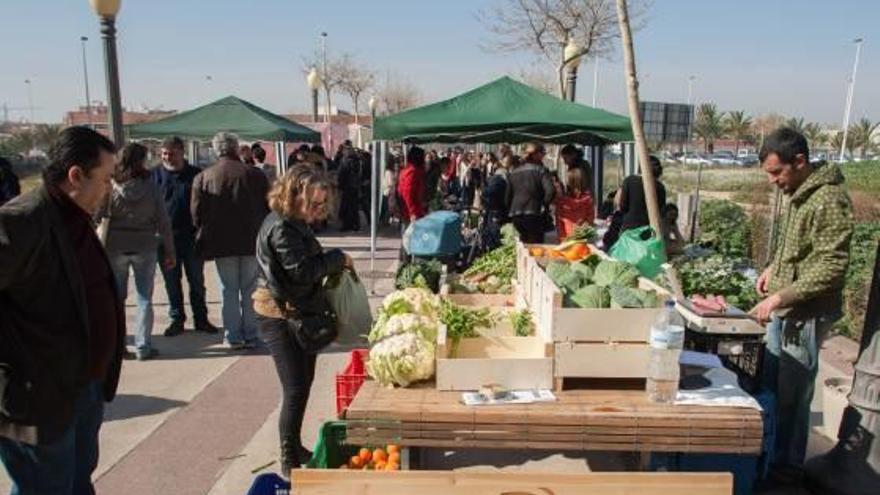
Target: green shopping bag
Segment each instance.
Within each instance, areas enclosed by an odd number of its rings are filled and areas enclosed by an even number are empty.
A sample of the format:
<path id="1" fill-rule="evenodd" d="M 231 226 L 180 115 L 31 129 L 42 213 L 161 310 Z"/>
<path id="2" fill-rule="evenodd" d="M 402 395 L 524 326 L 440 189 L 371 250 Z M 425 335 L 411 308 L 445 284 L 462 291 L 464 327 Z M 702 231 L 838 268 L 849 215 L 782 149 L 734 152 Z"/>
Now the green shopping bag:
<path id="1" fill-rule="evenodd" d="M 344 270 L 340 276 L 329 278 L 325 285 L 326 295 L 332 308 L 337 315 L 338 335 L 336 342 L 343 344 L 361 344 L 366 342 L 365 336 L 369 334 L 372 324 L 372 316 L 366 291 L 356 274 L 351 270 Z"/>
<path id="2" fill-rule="evenodd" d="M 618 240 L 608 252 L 613 258 L 630 263 L 635 266 L 644 277 L 653 278 L 662 271 L 661 265 L 666 262 L 665 248 L 663 243 L 650 226 L 639 227 L 622 232 Z"/>
<path id="3" fill-rule="evenodd" d="M 320 428 L 317 442 L 315 446 L 313 455 L 306 467 L 313 469 L 335 469 L 342 465 L 347 463 L 350 457 L 357 454 L 358 448 L 355 446 L 346 445 L 346 438 L 347 428 L 345 422 L 333 421 L 327 421 Z"/>

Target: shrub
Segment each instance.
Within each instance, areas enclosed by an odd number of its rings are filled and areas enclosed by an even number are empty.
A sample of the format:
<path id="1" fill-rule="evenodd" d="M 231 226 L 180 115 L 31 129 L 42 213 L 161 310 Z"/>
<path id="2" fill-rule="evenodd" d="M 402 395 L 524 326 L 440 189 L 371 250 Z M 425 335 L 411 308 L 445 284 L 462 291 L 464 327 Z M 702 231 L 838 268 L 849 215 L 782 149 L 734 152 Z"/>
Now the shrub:
<path id="1" fill-rule="evenodd" d="M 722 254 L 737 258 L 745 258 L 750 256 L 750 241 L 749 220 L 743 208 L 732 201 L 722 200 L 707 200 L 700 205 L 700 243 L 712 248 Z"/>
<path id="2" fill-rule="evenodd" d="M 844 316 L 836 326 L 838 331 L 859 341 L 863 329 L 865 316 L 867 309 L 867 299 L 875 262 L 877 244 L 880 240 L 880 221 L 856 224 L 850 250 L 850 263 L 847 271 L 844 292 Z"/>

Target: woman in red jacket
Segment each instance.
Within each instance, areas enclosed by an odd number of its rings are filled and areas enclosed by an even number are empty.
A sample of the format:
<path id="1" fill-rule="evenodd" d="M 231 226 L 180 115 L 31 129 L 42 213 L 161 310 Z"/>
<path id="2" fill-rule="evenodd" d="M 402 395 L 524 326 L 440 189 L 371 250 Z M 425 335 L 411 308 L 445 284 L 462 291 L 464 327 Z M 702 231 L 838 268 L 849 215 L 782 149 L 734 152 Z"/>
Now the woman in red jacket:
<path id="1" fill-rule="evenodd" d="M 399 175 L 397 192 L 400 198 L 401 221 L 405 226 L 427 214 L 427 204 L 425 196 L 425 151 L 419 147 L 412 147 L 406 155 L 407 163 Z"/>
<path id="2" fill-rule="evenodd" d="M 575 228 L 583 224 L 592 225 L 595 218 L 593 198 L 587 185 L 587 181 L 582 168 L 574 167 L 567 172 L 566 181 L 566 194 L 558 194 L 555 202 L 556 212 L 556 221 L 559 240 L 562 241 L 572 234 Z"/>

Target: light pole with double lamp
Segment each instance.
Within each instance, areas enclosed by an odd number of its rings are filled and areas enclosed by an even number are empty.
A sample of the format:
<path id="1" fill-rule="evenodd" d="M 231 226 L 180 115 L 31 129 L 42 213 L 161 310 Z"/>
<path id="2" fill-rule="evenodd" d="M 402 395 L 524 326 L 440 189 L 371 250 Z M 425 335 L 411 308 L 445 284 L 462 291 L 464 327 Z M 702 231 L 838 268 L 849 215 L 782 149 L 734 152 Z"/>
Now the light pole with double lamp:
<path id="1" fill-rule="evenodd" d="M 318 92 L 322 82 L 319 74 L 316 68 L 312 67 L 307 77 L 306 81 L 311 93 L 312 105 L 312 119 L 315 124 L 318 120 Z"/>
<path id="2" fill-rule="evenodd" d="M 104 56 L 108 103 L 108 123 L 111 136 L 117 148 L 121 148 L 125 141 L 122 115 L 121 98 L 116 48 L 116 34 L 115 19 L 121 5 L 121 0 L 89 0 L 93 9 L 100 19 L 104 50 Z"/>

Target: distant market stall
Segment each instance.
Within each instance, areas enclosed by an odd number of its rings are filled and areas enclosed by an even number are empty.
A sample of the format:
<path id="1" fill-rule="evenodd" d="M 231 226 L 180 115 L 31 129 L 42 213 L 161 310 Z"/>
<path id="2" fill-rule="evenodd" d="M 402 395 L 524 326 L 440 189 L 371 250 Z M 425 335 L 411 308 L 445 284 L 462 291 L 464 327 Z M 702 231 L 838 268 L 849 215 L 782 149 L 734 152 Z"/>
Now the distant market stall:
<path id="1" fill-rule="evenodd" d="M 212 103 L 153 122 L 130 126 L 126 129 L 132 139 L 164 138 L 174 136 L 193 141 L 209 141 L 217 132 L 230 132 L 245 140 L 263 140 L 275 142 L 280 169 L 284 170 L 286 155 L 283 151 L 283 142 L 299 142 L 320 143 L 321 134 L 309 128 L 296 123 L 235 96 L 228 96 Z"/>
<path id="2" fill-rule="evenodd" d="M 378 214 L 379 172 L 387 161 L 387 141 L 398 141 L 406 144 L 453 143 L 517 144 L 534 141 L 556 144 L 576 143 L 589 147 L 587 157 L 593 165 L 592 183 L 595 197 L 602 197 L 604 166 L 604 146 L 633 140 L 631 122 L 628 117 L 560 99 L 505 76 L 449 99 L 384 117 L 376 117 L 373 138 L 379 143 L 374 148 L 373 159 L 371 224 L 375 226 Z M 374 227 L 371 231 L 371 256 L 375 256 L 376 231 Z"/>

